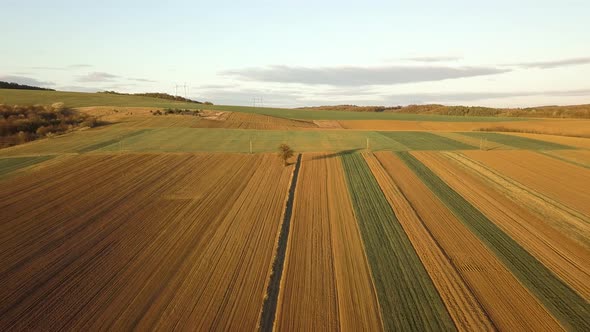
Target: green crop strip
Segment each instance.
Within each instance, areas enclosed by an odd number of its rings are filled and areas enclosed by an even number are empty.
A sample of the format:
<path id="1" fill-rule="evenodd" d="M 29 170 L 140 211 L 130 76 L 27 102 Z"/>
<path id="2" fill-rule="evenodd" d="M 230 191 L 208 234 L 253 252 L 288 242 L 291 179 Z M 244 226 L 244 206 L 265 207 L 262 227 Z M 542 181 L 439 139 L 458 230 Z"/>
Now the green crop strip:
<path id="1" fill-rule="evenodd" d="M 20 169 L 40 163 L 55 157 L 56 156 L 50 155 L 44 156 L 24 157 L 8 158 L 4 158 L 0 159 L 0 177 L 4 176 L 19 169 Z"/>
<path id="2" fill-rule="evenodd" d="M 375 283 L 386 329 L 391 330 L 419 331 L 440 330 L 455 330 L 455 326 L 440 297 L 406 234 L 396 218 L 394 213 L 378 184 L 361 155 L 354 153 L 341 155 L 342 160 L 357 219 L 360 226 L 363 240 Z"/>
<path id="3" fill-rule="evenodd" d="M 397 132 L 393 131 L 391 132 L 378 132 L 381 134 L 406 146 L 411 150 L 471 150 L 476 148 L 473 146 L 457 141 L 427 132 L 405 132 L 407 131 Z"/>
<path id="4" fill-rule="evenodd" d="M 498 143 L 514 147 L 519 149 L 538 150 L 545 150 L 568 149 L 573 149 L 572 147 L 550 142 L 542 141 L 525 137 L 516 136 L 510 135 L 506 135 L 497 133 L 477 132 L 465 132 L 460 134 L 476 138 L 485 139 Z"/>
<path id="5" fill-rule="evenodd" d="M 461 196 L 451 188 L 433 172 L 408 152 L 397 152 L 397 154 L 409 167 L 468 228 L 481 239 L 527 288 L 533 292 L 537 297 L 563 325 L 570 329 L 585 331 L 590 330 L 590 304 L 569 287 L 541 263 Z"/>

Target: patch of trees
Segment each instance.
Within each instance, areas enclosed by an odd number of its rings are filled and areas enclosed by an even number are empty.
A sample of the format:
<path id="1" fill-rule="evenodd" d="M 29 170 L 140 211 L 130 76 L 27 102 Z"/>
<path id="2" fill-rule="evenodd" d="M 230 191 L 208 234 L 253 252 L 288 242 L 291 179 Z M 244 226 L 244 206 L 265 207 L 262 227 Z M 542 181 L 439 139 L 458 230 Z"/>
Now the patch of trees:
<path id="1" fill-rule="evenodd" d="M 49 106 L 34 105 L 36 106 L 13 106 L 0 104 L 0 148 L 7 147 L 46 137 L 50 137 L 72 131 L 81 127 L 94 127 L 100 124 L 96 118 L 80 112 L 70 109 L 64 107 L 63 103 L 56 103 Z"/>
<path id="2" fill-rule="evenodd" d="M 203 102 L 197 101 L 179 96 L 175 96 L 165 93 L 137 93 L 133 94 L 127 93 L 122 93 L 114 91 L 103 91 L 99 93 L 122 95 L 127 95 L 147 97 L 157 98 L 182 102 L 201 104 L 210 105 L 214 104 L 210 102 Z"/>
<path id="3" fill-rule="evenodd" d="M 15 83 L 10 82 L 0 81 L 0 89 L 11 89 L 32 90 L 39 90 L 52 91 L 56 91 L 53 89 L 45 88 Z"/>
<path id="4" fill-rule="evenodd" d="M 171 108 L 167 108 L 162 111 L 158 110 L 149 112 L 153 114 L 151 115 L 167 115 L 171 114 L 180 115 L 185 115 L 198 116 L 201 112 L 201 110 L 197 109 L 187 109 Z"/>

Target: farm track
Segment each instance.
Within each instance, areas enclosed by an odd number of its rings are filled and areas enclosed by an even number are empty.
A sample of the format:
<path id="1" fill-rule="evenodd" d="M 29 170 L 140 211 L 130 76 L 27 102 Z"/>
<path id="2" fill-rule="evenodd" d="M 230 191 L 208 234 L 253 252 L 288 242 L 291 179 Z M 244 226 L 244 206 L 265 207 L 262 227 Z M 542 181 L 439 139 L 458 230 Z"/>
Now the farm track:
<path id="1" fill-rule="evenodd" d="M 455 267 L 452 262 L 433 237 L 407 199 L 393 180 L 386 172 L 373 154 L 364 154 L 365 159 L 380 186 L 393 209 L 397 218 L 404 229 L 437 289 L 458 330 L 463 331 L 494 331 L 495 327 Z"/>
<path id="2" fill-rule="evenodd" d="M 514 239 L 585 298 L 590 300 L 590 286 L 587 282 L 590 278 L 590 251 L 554 229 L 542 220 L 489 186 L 484 182 L 462 169 L 439 153 L 427 152 L 415 152 L 413 155 L 493 222 Z"/>
<path id="3" fill-rule="evenodd" d="M 588 237 L 590 233 L 590 218 L 569 208 L 558 202 L 535 191 L 488 167 L 483 164 L 468 158 L 464 155 L 459 153 L 443 152 L 445 156 L 467 171 L 486 182 L 490 186 L 524 207 L 558 231 L 569 237 L 586 248 L 590 250 L 590 241 Z"/>
<path id="4" fill-rule="evenodd" d="M 290 237 L 285 265 L 284 279 L 281 285 L 279 312 L 277 319 L 277 329 L 296 330 L 341 330 L 352 331 L 367 330 L 374 331 L 382 329 L 379 308 L 362 242 L 347 189 L 340 161 L 335 155 L 323 154 L 303 154 L 300 174 L 296 191 Z"/>
<path id="5" fill-rule="evenodd" d="M 466 156 L 473 160 L 480 162 L 532 189 L 572 208 L 587 216 L 590 216 L 590 203 L 590 170 L 554 159 L 531 151 L 504 151 L 492 152 L 475 151 L 465 152 Z"/>
<path id="6" fill-rule="evenodd" d="M 375 155 L 412 206 L 423 223 L 469 288 L 496 327 L 500 330 L 561 330 L 559 324 L 545 309 L 539 302 L 474 234 L 460 222 L 434 193 L 409 168 L 403 161 L 391 153 L 383 152 Z"/>
<path id="7" fill-rule="evenodd" d="M 455 330 L 455 326 L 442 300 L 405 232 L 399 223 L 378 184 L 361 155 L 354 153 L 348 153 L 341 156 L 355 212 L 367 254 L 376 288 L 385 328 L 387 330 Z"/>
<path id="8" fill-rule="evenodd" d="M 567 329 L 580 329 L 585 330 L 590 328 L 590 322 L 587 318 L 590 314 L 590 307 L 587 301 L 569 287 L 553 273 L 487 218 L 478 210 L 453 190 L 435 174 L 409 153 L 399 151 L 398 155 L 440 199 L 454 213 L 456 217 L 485 243 L 510 270 L 543 304 Z"/>
<path id="9" fill-rule="evenodd" d="M 18 329 L 148 328 L 173 324 L 177 326 L 201 326 L 212 329 L 226 329 L 235 326 L 257 326 L 280 216 L 284 201 L 289 172 L 281 166 L 277 158 L 269 156 L 177 155 L 88 155 L 74 158 L 68 164 L 49 167 L 26 181 L 16 178 L 0 189 L 2 210 L 11 212 L 2 216 L 1 258 L 0 327 Z M 80 175 L 76 170 L 92 175 L 83 185 L 79 185 Z M 77 203 L 66 208 L 71 200 Z M 248 216 L 243 220 L 237 216 Z"/>

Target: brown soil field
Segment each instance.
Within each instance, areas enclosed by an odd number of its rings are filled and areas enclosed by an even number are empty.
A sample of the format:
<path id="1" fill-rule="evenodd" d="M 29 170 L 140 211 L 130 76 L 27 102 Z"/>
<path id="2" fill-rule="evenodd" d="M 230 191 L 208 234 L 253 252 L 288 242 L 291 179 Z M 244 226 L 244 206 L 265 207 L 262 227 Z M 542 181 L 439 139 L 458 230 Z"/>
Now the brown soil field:
<path id="1" fill-rule="evenodd" d="M 394 131 L 471 131 L 498 128 L 498 132 L 504 129 L 525 131 L 535 131 L 546 134 L 563 135 L 590 135 L 590 120 L 576 119 L 532 119 L 528 120 L 497 122 L 455 122 L 413 121 L 389 120 L 339 120 L 341 126 L 346 129 Z"/>
<path id="2" fill-rule="evenodd" d="M 467 157 L 480 162 L 532 189 L 568 206 L 590 217 L 590 170 L 530 151 L 474 151 L 463 152 Z"/>
<path id="3" fill-rule="evenodd" d="M 477 299 L 498 330 L 562 330 L 561 326 L 546 310 L 539 302 L 477 237 L 466 228 L 399 158 L 388 152 L 375 153 L 379 161 L 412 206 L 436 242 L 449 259 Z"/>
<path id="4" fill-rule="evenodd" d="M 317 125 L 312 122 L 300 120 L 287 119 L 252 113 L 226 112 L 227 117 L 211 120 L 203 119 L 192 127 L 207 128 L 224 128 L 247 129 L 273 129 L 278 130 L 301 129 L 310 129 L 317 128 Z"/>
<path id="5" fill-rule="evenodd" d="M 383 168 L 374 155 L 368 153 L 363 156 L 393 209 L 397 218 L 407 234 L 439 293 L 456 326 L 459 331 L 492 331 L 496 329 L 458 272 L 426 228 L 406 198 Z"/>
<path id="6" fill-rule="evenodd" d="M 590 280 L 590 251 L 556 230 L 526 209 L 492 188 L 474 175 L 467 172 L 440 153 L 430 152 L 416 152 L 411 153 L 439 176 L 444 181 L 496 224 L 534 256 L 586 299 L 590 299 L 590 286 L 587 281 Z"/>
<path id="7" fill-rule="evenodd" d="M 318 128 L 325 129 L 343 129 L 339 121 L 335 120 L 314 120 L 313 123 L 317 125 Z"/>
<path id="8" fill-rule="evenodd" d="M 70 158 L 68 162 L 45 167 L 30 176 L 14 177 L 4 181 L 0 187 L 0 223 L 0 240 L 3 250 L 0 254 L 0 329 L 37 330 L 163 328 L 173 326 L 177 328 L 226 329 L 244 328 L 252 330 L 257 326 L 270 272 L 270 266 L 292 167 L 283 167 L 277 157 L 269 155 L 175 154 L 160 155 L 135 154 L 131 155 L 89 155 Z"/>
<path id="9" fill-rule="evenodd" d="M 504 134 L 517 136 L 530 138 L 555 143 L 566 145 L 574 147 L 586 149 L 590 149 L 590 138 L 576 137 L 572 137 L 552 135 L 537 134 L 521 133 L 502 133 Z"/>
<path id="10" fill-rule="evenodd" d="M 506 129 L 515 131 L 539 133 L 540 134 L 569 136 L 567 135 L 577 136 L 590 137 L 590 120 L 586 119 L 554 119 L 532 120 L 514 122 L 504 122 L 490 123 L 477 129 L 490 129 L 499 128 L 491 131 L 502 131 Z"/>
<path id="11" fill-rule="evenodd" d="M 288 330 L 323 330 L 376 331 L 383 330 L 378 302 L 364 248 L 347 189 L 342 166 L 339 159 L 328 154 L 303 154 L 298 183 L 296 189 L 290 233 L 276 319 L 276 328 Z"/>
<path id="12" fill-rule="evenodd" d="M 497 191 L 500 192 L 514 202 L 522 206 L 555 229 L 590 250 L 590 242 L 588 236 L 590 233 L 590 218 L 576 211 L 575 211 L 552 199 L 539 193 L 533 191 L 529 188 L 494 170 L 459 153 L 445 152 L 445 156 L 461 167 L 482 180 Z"/>
<path id="13" fill-rule="evenodd" d="M 471 131 L 486 125 L 486 122 L 461 122 L 427 121 L 414 121 L 392 120 L 339 120 L 339 122 L 343 128 L 348 129 L 362 130 L 401 131 Z"/>

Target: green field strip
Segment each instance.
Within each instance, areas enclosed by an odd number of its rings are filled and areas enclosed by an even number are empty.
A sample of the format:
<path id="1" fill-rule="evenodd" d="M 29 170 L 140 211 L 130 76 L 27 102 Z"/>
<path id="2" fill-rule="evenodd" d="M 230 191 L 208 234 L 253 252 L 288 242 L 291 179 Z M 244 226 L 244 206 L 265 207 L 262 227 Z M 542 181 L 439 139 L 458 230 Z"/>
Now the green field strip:
<path id="1" fill-rule="evenodd" d="M 487 132 L 463 132 L 462 134 L 467 136 L 476 138 L 481 139 L 486 139 L 491 141 L 520 149 L 535 150 L 547 150 L 570 149 L 575 149 L 575 147 L 566 146 L 561 144 L 538 140 L 524 137 Z"/>
<path id="2" fill-rule="evenodd" d="M 365 161 L 359 153 L 341 155 L 342 161 L 355 212 L 374 279 L 385 328 L 389 330 L 420 331 L 443 330 L 448 331 L 456 329 L 454 324 L 425 268 L 422 264 L 415 250 Z"/>
<path id="3" fill-rule="evenodd" d="M 367 139 L 369 139 L 370 149 L 399 151 L 408 149 L 407 147 L 378 133 L 366 131 L 330 130 L 290 131 L 270 130 L 230 129 L 205 128 L 157 128 L 138 136 L 127 137 L 121 140 L 121 145 L 115 144 L 102 147 L 99 151 L 116 151 L 120 149 L 124 151 L 147 152 L 237 152 L 246 153 L 250 151 L 250 142 L 252 142 L 252 152 L 275 152 L 281 143 L 286 143 L 297 152 L 309 152 L 342 151 L 366 149 Z"/>
<path id="4" fill-rule="evenodd" d="M 93 144 L 89 145 L 77 150 L 76 152 L 81 153 L 85 153 L 101 149 L 111 145 L 115 145 L 120 146 L 117 144 L 128 138 L 141 136 L 143 134 L 150 131 L 150 129 L 144 129 L 140 130 L 134 131 L 119 135 L 118 137 Z"/>
<path id="5" fill-rule="evenodd" d="M 15 105 L 28 105 L 43 104 L 48 105 L 58 102 L 62 102 L 68 107 L 110 106 L 114 108 L 121 107 L 179 108 L 242 112 L 268 115 L 277 117 L 306 120 L 370 120 L 430 121 L 439 122 L 492 122 L 521 121 L 525 119 L 498 117 L 460 116 L 415 114 L 391 112 L 358 112 L 319 110 L 312 110 L 277 108 L 218 105 L 206 105 L 195 103 L 188 103 L 156 98 L 136 96 L 99 93 L 67 92 L 61 91 L 47 91 L 4 89 L 0 89 L 0 103 Z"/>
<path id="6" fill-rule="evenodd" d="M 55 157 L 54 155 L 46 155 L 44 156 L 23 157 L 3 158 L 0 159 L 0 177 L 3 177 L 8 174 L 18 170 L 46 161 Z"/>
<path id="7" fill-rule="evenodd" d="M 451 188 L 441 179 L 428 168 L 408 152 L 397 152 L 397 154 L 408 166 L 468 228 L 482 240 L 511 271 L 545 306 L 567 329 L 585 331 L 590 330 L 590 304 L 515 241 L 460 195 Z"/>
<path id="8" fill-rule="evenodd" d="M 427 132 L 398 131 L 400 132 L 385 131 L 387 132 L 378 132 L 378 133 L 398 142 L 409 148 L 409 150 L 471 150 L 475 148 L 474 146 L 461 142 Z"/>

